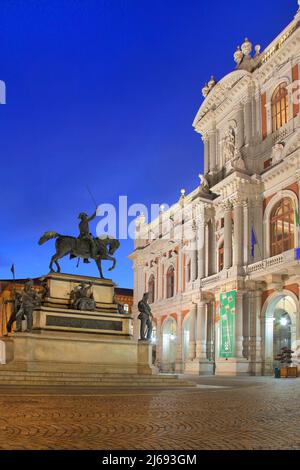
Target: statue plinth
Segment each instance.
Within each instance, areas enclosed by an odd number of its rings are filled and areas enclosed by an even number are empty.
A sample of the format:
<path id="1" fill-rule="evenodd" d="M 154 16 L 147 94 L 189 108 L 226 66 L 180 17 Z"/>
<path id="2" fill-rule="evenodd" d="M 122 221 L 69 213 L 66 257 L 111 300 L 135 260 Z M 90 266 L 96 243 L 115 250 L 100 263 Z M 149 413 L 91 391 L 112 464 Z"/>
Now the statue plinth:
<path id="1" fill-rule="evenodd" d="M 113 301 L 115 284 L 110 280 L 75 275 L 54 273 L 46 276 L 48 290 L 48 294 L 42 305 L 34 310 L 33 317 L 33 328 L 31 333 L 14 333 L 2 338 L 5 345 L 6 365 L 0 365 L 0 370 L 5 369 L 18 371 L 49 371 L 68 372 L 73 371 L 85 373 L 89 372 L 112 373 L 152 374 L 152 367 L 150 358 L 151 344 L 140 344 L 133 340 L 132 316 L 127 314 L 120 314 L 116 305 Z M 70 308 L 70 292 L 82 282 L 91 283 L 93 296 L 96 303 L 95 311 L 77 310 Z"/>
<path id="2" fill-rule="evenodd" d="M 72 290 L 82 282 L 92 283 L 92 288 L 93 296 L 96 302 L 97 311 L 106 311 L 108 309 L 117 313 L 117 308 L 113 301 L 115 283 L 109 279 L 102 279 L 95 277 L 58 273 L 51 273 L 44 277 L 47 281 L 49 290 L 49 295 L 45 300 L 44 305 L 51 307 L 52 306 L 63 306 L 67 308 L 70 306 L 70 294 Z"/>

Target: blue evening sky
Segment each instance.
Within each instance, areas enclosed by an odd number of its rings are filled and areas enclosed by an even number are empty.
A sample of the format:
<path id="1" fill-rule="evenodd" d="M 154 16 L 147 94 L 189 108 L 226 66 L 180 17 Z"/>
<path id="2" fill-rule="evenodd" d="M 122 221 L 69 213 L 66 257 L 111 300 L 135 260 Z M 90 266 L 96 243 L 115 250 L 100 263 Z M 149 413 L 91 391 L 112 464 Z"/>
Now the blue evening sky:
<path id="1" fill-rule="evenodd" d="M 197 174 L 203 170 L 203 147 L 200 137 L 192 128 L 192 121 L 202 101 L 201 89 L 212 73 L 219 79 L 234 69 L 233 53 L 247 35 L 253 44 L 260 43 L 263 49 L 291 21 L 297 9 L 297 0 L 255 0 L 244 2 L 236 0 L 0 0 L 0 79 L 7 83 L 7 104 L 0 106 L 1 176 L 0 277 L 9 279 L 11 262 L 15 263 L 16 277 L 35 277 L 47 273 L 50 256 L 54 251 L 54 240 L 41 247 L 36 242 L 45 230 L 54 230 L 63 234 L 77 235 L 78 213 L 82 211 L 93 213 L 94 206 L 86 188 L 88 184 L 98 203 L 117 204 L 119 195 L 128 195 L 128 203 L 173 203 L 180 197 L 180 188 L 194 189 L 199 181 Z M 132 240 L 123 241 L 117 255 L 118 263 L 112 278 L 122 287 L 132 287 L 132 267 L 127 257 L 133 246 Z M 63 271 L 76 273 L 76 260 L 61 261 Z M 97 275 L 96 266 L 80 264 L 80 274 Z M 104 261 L 105 274 L 109 263 Z M 95 222 L 90 225 L 94 233 Z"/>

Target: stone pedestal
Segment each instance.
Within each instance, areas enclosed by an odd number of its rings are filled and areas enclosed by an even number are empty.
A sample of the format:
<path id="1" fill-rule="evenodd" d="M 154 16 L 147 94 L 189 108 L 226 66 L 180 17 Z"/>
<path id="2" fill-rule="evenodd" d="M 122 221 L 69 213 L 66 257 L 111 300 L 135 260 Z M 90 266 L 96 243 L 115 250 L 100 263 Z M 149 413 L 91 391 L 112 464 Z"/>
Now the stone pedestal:
<path id="1" fill-rule="evenodd" d="M 205 359 L 198 361 L 200 360 L 194 359 L 196 360 L 186 362 L 185 364 L 184 373 L 188 374 L 203 375 L 213 375 L 214 371 L 214 365 L 212 361 L 206 360 Z"/>
<path id="2" fill-rule="evenodd" d="M 19 371 L 66 372 L 73 372 L 85 374 L 95 372 L 99 373 L 144 374 L 152 374 L 151 355 L 152 349 L 150 343 L 138 343 L 132 340 L 112 339 L 105 339 L 93 334 L 56 332 L 44 332 L 40 333 L 24 333 L 12 334 L 4 339 L 6 346 L 6 366 L 0 366 L 0 371 L 5 369 Z"/>
<path id="3" fill-rule="evenodd" d="M 216 362 L 216 366 L 215 375 L 228 376 L 246 375 L 250 375 L 251 373 L 250 367 L 251 363 L 246 359 L 238 358 L 229 358 L 227 359 L 218 359 Z"/>
<path id="4" fill-rule="evenodd" d="M 114 289 L 115 285 L 113 281 L 109 279 L 101 279 L 93 277 L 58 273 L 52 273 L 45 276 L 49 290 L 49 296 L 45 298 L 44 306 L 55 307 L 70 308 L 70 292 L 82 282 L 91 282 L 93 295 L 96 302 L 96 307 L 98 312 L 113 313 L 117 313 L 117 306 L 113 303 Z"/>
<path id="5" fill-rule="evenodd" d="M 33 333 L 13 333 L 1 339 L 5 347 L 5 353 L 0 356 L 5 357 L 6 364 L 0 366 L 0 370 L 59 372 L 93 373 L 152 374 L 152 346 L 147 342 L 138 342 L 133 340 L 132 331 L 132 316 L 118 313 L 117 306 L 113 303 L 114 289 L 114 283 L 110 280 L 103 280 L 95 278 L 62 274 L 51 274 L 46 276 L 49 290 L 49 296 L 45 298 L 43 305 L 35 310 L 33 314 Z M 92 283 L 92 290 L 96 305 L 96 311 L 78 311 L 70 308 L 70 291 L 82 281 Z"/>
<path id="6" fill-rule="evenodd" d="M 2 340 L 0 340 L 0 364 L 5 364 L 6 362 L 6 351 L 5 342 Z"/>

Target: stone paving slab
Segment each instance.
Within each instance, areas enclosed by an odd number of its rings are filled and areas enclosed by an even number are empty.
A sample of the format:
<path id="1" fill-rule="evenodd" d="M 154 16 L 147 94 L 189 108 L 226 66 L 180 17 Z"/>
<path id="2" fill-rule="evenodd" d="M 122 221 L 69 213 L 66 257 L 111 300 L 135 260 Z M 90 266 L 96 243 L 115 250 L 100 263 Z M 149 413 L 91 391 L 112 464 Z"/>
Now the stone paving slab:
<path id="1" fill-rule="evenodd" d="M 100 390 L 70 387 L 37 388 L 0 387 L 0 449 L 155 449 L 159 450 L 230 449 L 300 449 L 300 379 L 246 378 L 230 378 L 198 377 L 194 380 L 203 387 L 190 389 L 162 390 Z"/>

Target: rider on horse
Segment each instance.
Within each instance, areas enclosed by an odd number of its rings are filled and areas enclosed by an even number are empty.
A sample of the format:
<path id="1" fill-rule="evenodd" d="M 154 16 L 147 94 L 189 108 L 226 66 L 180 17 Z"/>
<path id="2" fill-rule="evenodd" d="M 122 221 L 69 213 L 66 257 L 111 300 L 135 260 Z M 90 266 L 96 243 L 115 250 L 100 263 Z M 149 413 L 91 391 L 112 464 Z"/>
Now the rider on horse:
<path id="1" fill-rule="evenodd" d="M 80 233 L 78 237 L 68 236 L 62 235 L 54 231 L 48 231 L 43 234 L 38 241 L 39 245 L 42 245 L 52 239 L 56 239 L 55 245 L 56 251 L 54 255 L 51 258 L 49 267 L 51 272 L 54 272 L 53 267 L 53 263 L 55 263 L 57 267 L 57 272 L 60 272 L 60 268 L 58 260 L 68 255 L 72 258 L 83 258 L 87 263 L 90 258 L 95 261 L 99 271 L 100 278 L 104 278 L 101 265 L 101 260 L 109 260 L 113 262 L 113 265 L 108 270 L 113 270 L 116 264 L 116 260 L 113 255 L 120 245 L 120 243 L 116 238 L 105 235 L 101 237 L 93 237 L 89 230 L 89 222 L 95 218 L 97 214 L 96 210 L 93 215 L 89 217 L 86 213 L 80 213 L 78 217 L 80 219 L 79 228 Z"/>
<path id="2" fill-rule="evenodd" d="M 80 219 L 79 228 L 80 233 L 78 238 L 82 240 L 88 240 L 90 248 L 92 255 L 94 252 L 94 241 L 92 235 L 90 234 L 89 227 L 89 222 L 93 220 L 96 217 L 97 213 L 97 209 L 89 218 L 86 213 L 82 212 L 81 212 L 78 217 Z M 85 258 L 83 263 L 89 263 L 89 259 Z"/>

